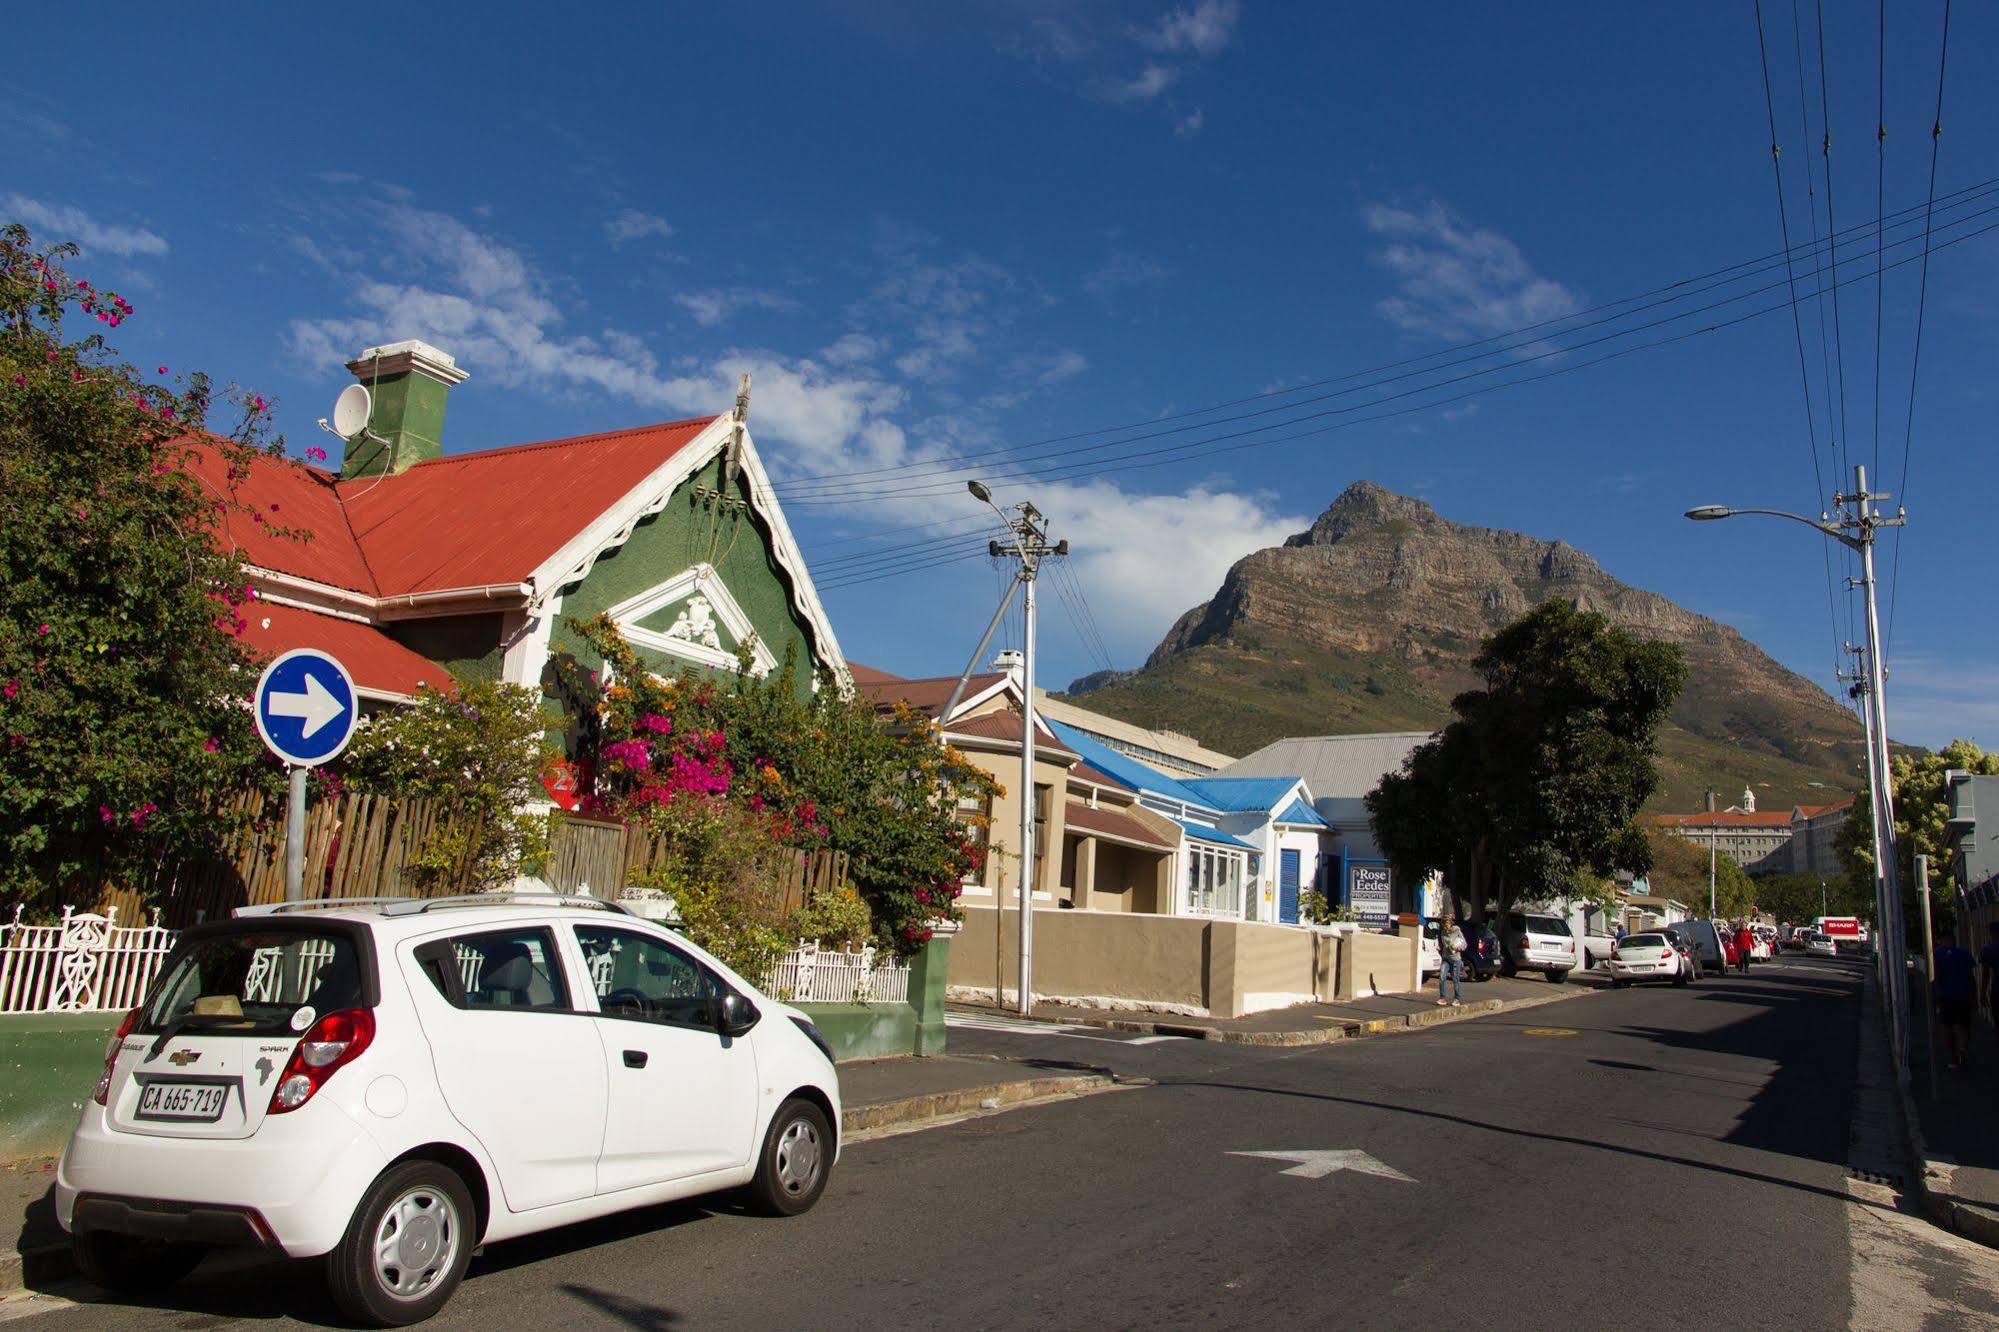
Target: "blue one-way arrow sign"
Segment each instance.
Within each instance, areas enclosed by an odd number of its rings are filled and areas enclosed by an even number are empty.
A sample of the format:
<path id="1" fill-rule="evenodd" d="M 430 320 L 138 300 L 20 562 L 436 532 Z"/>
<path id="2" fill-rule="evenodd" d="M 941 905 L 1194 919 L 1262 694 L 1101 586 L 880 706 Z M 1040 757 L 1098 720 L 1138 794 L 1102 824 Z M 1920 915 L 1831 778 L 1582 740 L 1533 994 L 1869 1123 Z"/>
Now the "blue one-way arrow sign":
<path id="1" fill-rule="evenodd" d="M 357 695 L 351 676 L 337 659 L 314 648 L 289 650 L 270 663 L 259 680 L 254 699 L 254 713 L 257 729 L 268 747 L 287 763 L 297 767 L 318 766 L 339 755 L 351 738 L 358 718 Z"/>

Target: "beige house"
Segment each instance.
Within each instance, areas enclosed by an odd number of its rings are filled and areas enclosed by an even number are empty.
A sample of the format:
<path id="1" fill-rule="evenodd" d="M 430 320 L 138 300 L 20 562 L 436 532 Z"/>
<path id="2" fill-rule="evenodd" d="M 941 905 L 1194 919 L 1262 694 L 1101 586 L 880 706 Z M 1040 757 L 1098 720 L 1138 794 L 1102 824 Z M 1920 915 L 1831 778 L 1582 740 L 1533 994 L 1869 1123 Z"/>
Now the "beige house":
<path id="1" fill-rule="evenodd" d="M 1125 913 L 1163 913 L 1172 910 L 1173 874 L 1182 831 L 1172 820 L 1138 805 L 1138 793 L 1086 763 L 1048 728 L 1037 708 L 1035 720 L 1035 873 L 1032 896 L 1036 906 Z M 856 688 L 886 712 L 901 702 L 937 721 L 945 739 L 995 778 L 1000 791 L 987 807 L 963 812 L 987 816 L 988 857 L 980 876 L 963 884 L 961 902 L 966 907 L 1017 904 L 1020 884 L 1020 765 L 1022 724 L 1020 678 L 1004 670 L 971 676 L 948 718 L 943 716 L 957 677 L 906 679 L 864 666 L 852 666 Z"/>

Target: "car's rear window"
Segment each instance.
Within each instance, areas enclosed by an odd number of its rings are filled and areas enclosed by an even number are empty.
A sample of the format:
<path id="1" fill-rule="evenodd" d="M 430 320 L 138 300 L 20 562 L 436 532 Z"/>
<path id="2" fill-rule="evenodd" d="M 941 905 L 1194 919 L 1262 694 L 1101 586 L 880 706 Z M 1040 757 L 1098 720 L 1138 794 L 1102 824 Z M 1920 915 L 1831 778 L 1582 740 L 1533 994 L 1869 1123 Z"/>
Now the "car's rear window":
<path id="1" fill-rule="evenodd" d="M 252 929 L 206 937 L 193 942 L 155 986 L 144 1015 L 144 1032 L 157 1032 L 171 1026 L 183 1031 L 212 1031 L 218 1034 L 262 1035 L 303 1030 L 319 1015 L 366 1004 L 356 945 L 344 932 L 299 930 L 259 931 Z"/>
<path id="2" fill-rule="evenodd" d="M 1567 936 L 1571 933 L 1565 922 L 1549 916 L 1527 916 L 1525 928 L 1528 933 L 1539 934 L 1549 934 Z"/>

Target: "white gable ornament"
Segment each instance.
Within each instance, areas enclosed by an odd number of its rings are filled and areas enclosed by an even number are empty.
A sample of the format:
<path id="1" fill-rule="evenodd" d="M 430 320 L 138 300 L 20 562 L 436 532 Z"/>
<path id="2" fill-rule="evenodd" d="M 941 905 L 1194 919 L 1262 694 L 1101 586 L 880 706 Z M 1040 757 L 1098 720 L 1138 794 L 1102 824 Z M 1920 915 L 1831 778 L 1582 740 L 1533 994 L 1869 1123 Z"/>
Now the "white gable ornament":
<path id="1" fill-rule="evenodd" d="M 737 654 L 725 646 L 721 634 L 724 629 L 735 642 L 749 644 L 753 672 L 761 677 L 777 667 L 776 657 L 755 630 L 754 625 L 711 566 L 703 562 L 611 608 L 606 612 L 629 643 L 686 661 L 723 670 L 734 670 Z M 643 627 L 640 622 L 671 605 L 685 601 L 672 623 L 665 630 Z"/>

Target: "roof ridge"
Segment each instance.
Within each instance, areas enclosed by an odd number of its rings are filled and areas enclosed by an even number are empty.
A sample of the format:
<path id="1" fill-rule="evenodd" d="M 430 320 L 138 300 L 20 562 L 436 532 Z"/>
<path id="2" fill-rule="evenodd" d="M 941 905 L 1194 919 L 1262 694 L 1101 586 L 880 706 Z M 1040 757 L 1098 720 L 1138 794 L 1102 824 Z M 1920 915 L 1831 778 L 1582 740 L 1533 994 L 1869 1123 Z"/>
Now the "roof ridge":
<path id="1" fill-rule="evenodd" d="M 477 450 L 448 454 L 418 461 L 407 470 L 482 459 L 501 454 L 517 454 L 558 447 L 589 443 L 683 427 L 712 424 L 721 414 L 711 415 L 650 424 L 577 436 L 523 443 L 497 445 Z"/>

